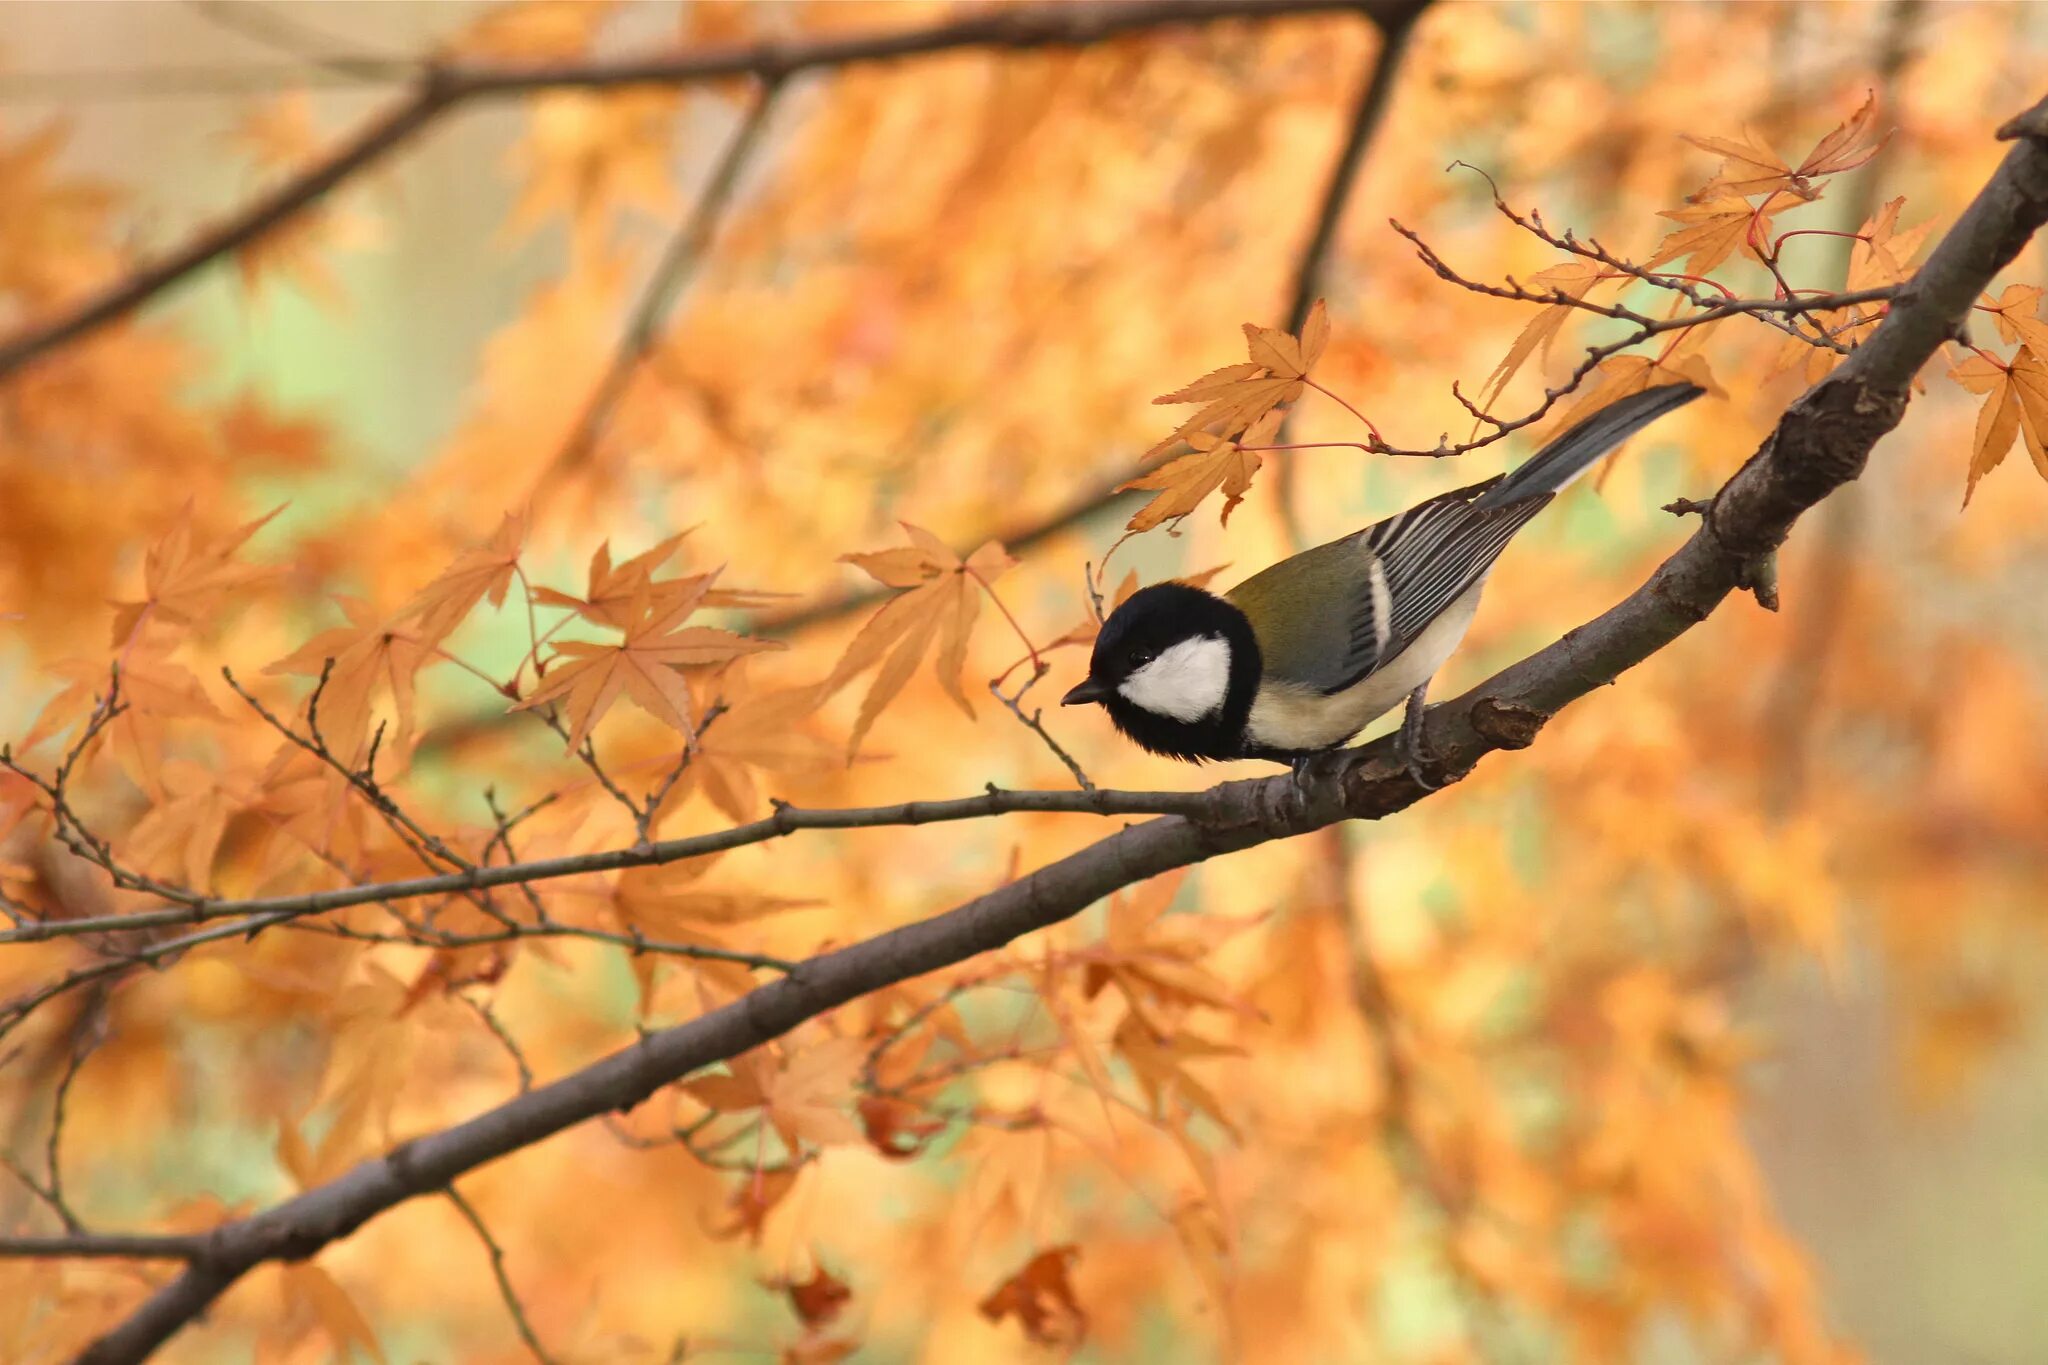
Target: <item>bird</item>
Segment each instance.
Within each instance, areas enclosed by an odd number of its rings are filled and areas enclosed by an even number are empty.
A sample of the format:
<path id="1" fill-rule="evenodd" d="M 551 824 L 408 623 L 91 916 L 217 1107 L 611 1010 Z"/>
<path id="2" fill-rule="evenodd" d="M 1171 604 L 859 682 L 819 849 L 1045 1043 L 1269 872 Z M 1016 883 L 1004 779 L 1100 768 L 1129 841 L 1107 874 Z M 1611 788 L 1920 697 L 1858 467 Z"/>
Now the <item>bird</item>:
<path id="1" fill-rule="evenodd" d="M 1425 788 L 1440 785 L 1424 771 L 1423 727 L 1429 683 L 1466 634 L 1491 571 L 1510 538 L 1594 462 L 1652 421 L 1696 399 L 1704 389 L 1676 382 L 1626 395 L 1570 427 L 1512 472 L 1427 499 L 1392 517 L 1274 564 L 1221 595 L 1177 580 L 1146 586 L 1118 606 L 1100 626 L 1086 679 L 1063 695 L 1062 705 L 1101 704 L 1117 730 L 1151 753 L 1191 763 L 1249 758 L 1287 763 L 1303 781 L 1317 759 L 1343 747 L 1371 722 L 1405 701 L 1400 743 L 1405 768 Z"/>

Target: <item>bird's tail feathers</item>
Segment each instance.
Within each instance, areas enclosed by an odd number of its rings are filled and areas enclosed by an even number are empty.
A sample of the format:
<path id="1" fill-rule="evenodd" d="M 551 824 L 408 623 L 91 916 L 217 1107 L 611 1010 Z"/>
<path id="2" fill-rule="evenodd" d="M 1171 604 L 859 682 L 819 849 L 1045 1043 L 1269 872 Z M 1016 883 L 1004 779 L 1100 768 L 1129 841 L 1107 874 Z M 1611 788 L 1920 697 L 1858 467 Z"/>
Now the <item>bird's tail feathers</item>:
<path id="1" fill-rule="evenodd" d="M 1705 390 L 1693 383 L 1679 383 L 1646 389 L 1613 402 L 1563 432 L 1529 460 L 1514 470 L 1472 504 L 1477 509 L 1498 508 L 1530 498 L 1560 491 L 1598 460 L 1647 424 L 1700 396 Z"/>

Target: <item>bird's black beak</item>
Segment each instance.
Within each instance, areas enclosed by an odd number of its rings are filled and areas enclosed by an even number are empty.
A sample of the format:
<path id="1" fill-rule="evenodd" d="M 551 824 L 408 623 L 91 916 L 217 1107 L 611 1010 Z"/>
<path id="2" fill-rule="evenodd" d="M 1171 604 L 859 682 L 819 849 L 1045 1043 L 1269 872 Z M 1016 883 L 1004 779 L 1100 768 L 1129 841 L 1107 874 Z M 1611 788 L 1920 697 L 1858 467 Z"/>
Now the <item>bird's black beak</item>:
<path id="1" fill-rule="evenodd" d="M 1101 703 L 1107 699 L 1110 689 L 1093 677 L 1089 677 L 1064 695 L 1061 705 L 1067 706 L 1096 703 Z"/>

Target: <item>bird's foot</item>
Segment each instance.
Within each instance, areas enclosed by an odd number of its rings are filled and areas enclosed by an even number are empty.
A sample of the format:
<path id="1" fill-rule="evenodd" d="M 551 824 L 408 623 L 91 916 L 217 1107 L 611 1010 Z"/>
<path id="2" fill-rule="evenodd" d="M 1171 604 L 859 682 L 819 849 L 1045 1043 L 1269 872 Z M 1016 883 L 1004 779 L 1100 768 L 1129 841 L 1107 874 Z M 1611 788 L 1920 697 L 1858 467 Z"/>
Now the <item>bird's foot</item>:
<path id="1" fill-rule="evenodd" d="M 1424 736 L 1425 702 L 1428 685 L 1424 683 L 1413 690 L 1408 696 L 1397 747 L 1406 774 L 1425 791 L 1435 791 L 1443 785 L 1442 779 L 1425 771 L 1423 765 L 1439 766 Z"/>
<path id="2" fill-rule="evenodd" d="M 1314 789 L 1333 776 L 1341 766 L 1346 750 L 1339 748 L 1296 755 L 1290 762 L 1295 790 L 1305 798 L 1311 795 Z"/>

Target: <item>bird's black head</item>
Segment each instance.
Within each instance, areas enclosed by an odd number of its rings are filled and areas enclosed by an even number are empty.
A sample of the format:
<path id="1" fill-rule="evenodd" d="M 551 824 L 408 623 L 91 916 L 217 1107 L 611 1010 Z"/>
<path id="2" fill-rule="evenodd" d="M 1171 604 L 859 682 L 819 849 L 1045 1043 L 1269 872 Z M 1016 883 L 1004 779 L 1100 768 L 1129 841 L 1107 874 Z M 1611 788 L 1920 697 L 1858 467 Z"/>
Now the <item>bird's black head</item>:
<path id="1" fill-rule="evenodd" d="M 1168 582 L 1141 589 L 1111 614 L 1098 635 L 1088 678 L 1065 696 L 1064 704 L 1102 703 L 1118 729 L 1147 750 L 1187 762 L 1242 757 L 1245 727 L 1263 668 L 1255 636 L 1243 612 L 1225 599 L 1187 584 Z"/>

